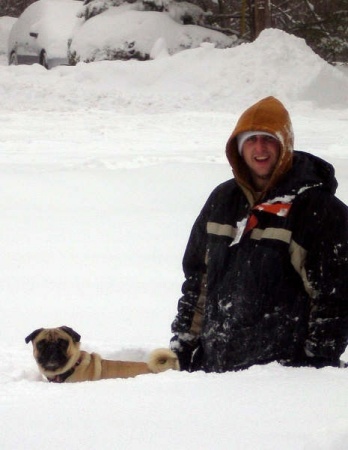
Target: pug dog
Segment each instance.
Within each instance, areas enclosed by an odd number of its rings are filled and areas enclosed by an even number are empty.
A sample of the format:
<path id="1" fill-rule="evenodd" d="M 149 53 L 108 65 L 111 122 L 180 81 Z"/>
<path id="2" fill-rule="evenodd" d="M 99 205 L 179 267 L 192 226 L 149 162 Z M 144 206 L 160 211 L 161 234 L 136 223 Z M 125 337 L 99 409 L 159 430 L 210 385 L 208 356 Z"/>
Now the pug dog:
<path id="1" fill-rule="evenodd" d="M 41 328 L 34 331 L 24 339 L 26 343 L 32 342 L 33 348 L 33 354 L 41 373 L 46 377 L 48 381 L 57 383 L 90 381 L 114 378 L 128 378 L 143 374 L 159 373 L 171 369 L 176 370 L 180 370 L 178 358 L 175 353 L 168 349 L 156 349 L 151 353 L 147 362 L 116 361 L 103 359 L 98 353 L 89 353 L 80 349 L 80 342 L 81 336 L 71 328 L 66 326 L 62 326 L 57 328 Z"/>

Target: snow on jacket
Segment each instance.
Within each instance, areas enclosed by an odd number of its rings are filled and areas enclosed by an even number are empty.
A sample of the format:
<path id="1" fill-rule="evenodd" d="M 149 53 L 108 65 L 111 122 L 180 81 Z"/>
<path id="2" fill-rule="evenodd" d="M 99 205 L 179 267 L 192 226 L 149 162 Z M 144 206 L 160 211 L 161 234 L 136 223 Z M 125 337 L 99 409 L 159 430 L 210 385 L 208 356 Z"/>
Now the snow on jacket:
<path id="1" fill-rule="evenodd" d="M 178 304 L 178 313 L 172 325 L 173 336 L 170 347 L 178 353 L 182 369 L 222 372 L 275 361 L 290 365 L 337 366 L 347 344 L 348 330 L 348 207 L 334 196 L 337 186 L 333 166 L 310 154 L 294 151 L 292 129 L 288 113 L 278 100 L 269 97 L 250 108 L 241 117 L 227 144 L 226 150 L 235 178 L 220 185 L 213 191 L 194 224 L 183 260 L 185 279 L 182 290 L 183 295 Z M 236 134 L 255 129 L 276 134 L 281 143 L 280 159 L 271 179 L 264 193 L 254 193 L 245 165 L 237 150 Z"/>

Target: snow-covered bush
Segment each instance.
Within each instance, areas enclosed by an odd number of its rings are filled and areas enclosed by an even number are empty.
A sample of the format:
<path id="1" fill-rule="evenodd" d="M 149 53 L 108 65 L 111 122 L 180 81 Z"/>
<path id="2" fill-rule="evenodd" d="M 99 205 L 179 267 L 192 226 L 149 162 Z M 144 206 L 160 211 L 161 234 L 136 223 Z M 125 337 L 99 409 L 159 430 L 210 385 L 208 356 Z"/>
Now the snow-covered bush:
<path id="1" fill-rule="evenodd" d="M 93 17 L 105 11 L 111 7 L 116 6 L 120 6 L 123 2 L 124 4 L 124 0 L 85 0 L 84 2 L 84 6 L 81 10 L 79 14 L 79 17 L 83 18 L 86 20 L 88 20 Z"/>
<path id="2" fill-rule="evenodd" d="M 176 22 L 184 24 L 196 24 L 203 25 L 206 14 L 201 7 L 185 1 L 179 2 L 172 0 L 120 0 L 84 0 L 84 6 L 81 10 L 79 17 L 83 17 L 86 21 L 95 16 L 100 14 L 112 7 L 118 7 L 122 5 L 127 9 L 131 9 L 139 11 L 146 11 L 167 12 Z"/>

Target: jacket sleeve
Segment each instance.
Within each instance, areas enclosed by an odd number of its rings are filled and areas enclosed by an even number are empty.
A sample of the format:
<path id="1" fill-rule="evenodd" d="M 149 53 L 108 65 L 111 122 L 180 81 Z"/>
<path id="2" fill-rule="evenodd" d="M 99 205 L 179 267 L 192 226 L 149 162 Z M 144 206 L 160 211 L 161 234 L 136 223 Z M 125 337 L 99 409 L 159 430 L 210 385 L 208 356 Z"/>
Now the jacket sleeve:
<path id="1" fill-rule="evenodd" d="M 182 295 L 178 303 L 177 314 L 172 324 L 171 328 L 174 335 L 171 340 L 170 345 L 171 349 L 178 355 L 180 363 L 181 370 L 190 370 L 193 355 L 199 344 L 202 319 L 204 312 L 206 293 L 206 247 L 207 243 L 206 220 L 209 200 L 195 222 L 190 235 L 183 259 L 183 268 L 185 279 L 182 288 Z"/>
<path id="2" fill-rule="evenodd" d="M 307 234 L 311 236 L 308 240 L 309 244 L 305 261 L 305 271 L 311 293 L 311 301 L 307 337 L 304 349 L 308 364 L 317 367 L 322 367 L 327 365 L 338 366 L 340 356 L 344 351 L 347 345 L 348 335 L 348 208 L 334 196 L 325 196 L 320 198 L 320 208 L 318 198 L 315 200 L 316 207 L 312 209 L 313 213 L 311 223 L 311 228 Z"/>

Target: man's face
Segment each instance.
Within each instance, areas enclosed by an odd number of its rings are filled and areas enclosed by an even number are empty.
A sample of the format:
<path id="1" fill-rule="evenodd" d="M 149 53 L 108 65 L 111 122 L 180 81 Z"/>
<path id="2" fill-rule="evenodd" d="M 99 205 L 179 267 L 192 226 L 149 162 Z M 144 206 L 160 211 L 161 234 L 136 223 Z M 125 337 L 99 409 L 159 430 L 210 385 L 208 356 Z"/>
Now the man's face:
<path id="1" fill-rule="evenodd" d="M 272 175 L 279 158 L 280 150 L 280 144 L 277 139 L 266 135 L 253 135 L 244 142 L 242 149 L 242 156 L 251 173 L 252 180 L 256 189 L 261 191 L 267 184 Z"/>

